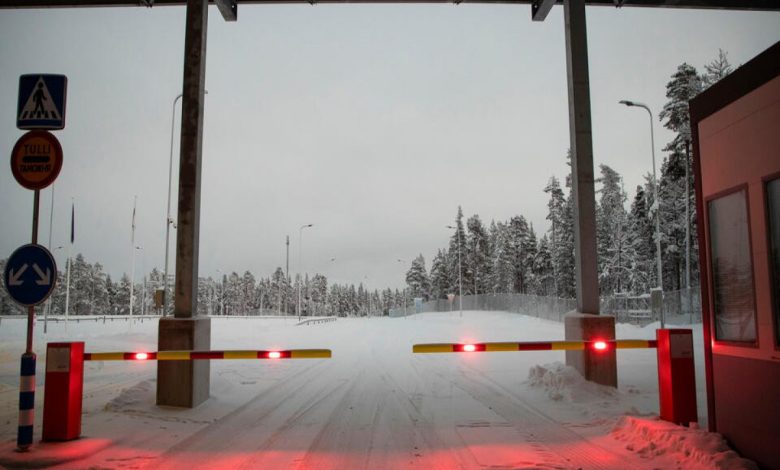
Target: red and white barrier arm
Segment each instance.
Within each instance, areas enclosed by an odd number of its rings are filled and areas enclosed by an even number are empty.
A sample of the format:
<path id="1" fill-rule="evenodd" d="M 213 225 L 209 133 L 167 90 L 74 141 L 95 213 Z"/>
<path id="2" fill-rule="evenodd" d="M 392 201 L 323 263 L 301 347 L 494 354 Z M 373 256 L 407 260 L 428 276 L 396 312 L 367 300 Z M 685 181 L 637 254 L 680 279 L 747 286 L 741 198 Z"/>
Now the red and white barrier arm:
<path id="1" fill-rule="evenodd" d="M 499 352 L 522 351 L 569 350 L 582 350 L 607 351 L 617 349 L 657 348 L 657 340 L 640 340 L 628 339 L 626 340 L 564 341 L 524 342 L 498 342 L 476 343 L 449 343 L 419 344 L 413 345 L 413 353 L 450 353 L 473 352 Z"/>
<path id="2" fill-rule="evenodd" d="M 298 359 L 331 358 L 332 354 L 330 349 L 295 349 L 293 350 L 237 350 L 215 351 L 187 351 L 125 352 L 84 353 L 84 361 L 115 361 L 130 360 L 134 361 L 155 360 L 159 361 L 166 360 L 200 360 L 245 359 Z"/>

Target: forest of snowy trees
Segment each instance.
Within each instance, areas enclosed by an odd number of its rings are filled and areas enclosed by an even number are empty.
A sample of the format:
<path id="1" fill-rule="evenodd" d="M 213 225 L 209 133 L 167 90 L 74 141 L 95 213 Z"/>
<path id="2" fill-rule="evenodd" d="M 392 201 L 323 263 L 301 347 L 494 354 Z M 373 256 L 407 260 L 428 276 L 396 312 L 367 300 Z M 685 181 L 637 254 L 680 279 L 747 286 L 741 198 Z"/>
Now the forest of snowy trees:
<path id="1" fill-rule="evenodd" d="M 465 219 L 459 206 L 449 244 L 434 255 L 428 271 L 423 255 L 414 259 L 406 275 L 407 288 L 401 291 L 388 289 L 370 291 L 363 286 L 330 284 L 324 275 L 291 278 L 278 267 L 270 277 L 257 279 L 251 272 L 224 274 L 221 279 L 201 278 L 199 284 L 198 313 L 216 315 L 238 315 L 279 312 L 295 313 L 299 286 L 303 302 L 302 315 L 370 315 L 387 313 L 389 309 L 411 304 L 413 298 L 438 299 L 458 293 L 459 265 L 464 295 L 491 293 L 519 293 L 568 298 L 575 297 L 573 210 L 570 175 L 561 180 L 553 175 L 543 189 L 547 196 L 549 229 L 540 236 L 522 215 L 485 224 L 477 214 Z M 606 164 L 597 169 L 597 235 L 601 296 L 619 293 L 643 294 L 657 285 L 654 213 L 659 209 L 664 291 L 686 288 L 686 232 L 690 238 L 690 285 L 698 285 L 698 251 L 691 157 L 688 150 L 690 135 L 688 100 L 732 71 L 726 53 L 719 51 L 718 57 L 704 67 L 703 74 L 687 63 L 679 65 L 666 86 L 667 102 L 658 116 L 663 125 L 674 133 L 674 138 L 665 146 L 659 181 L 659 205 L 655 202 L 651 173 L 645 177 L 645 183 L 632 189 L 630 203 L 620 175 Z M 72 259 L 68 313 L 75 315 L 104 314 L 128 314 L 130 305 L 130 278 L 125 274 L 117 282 L 104 272 L 101 263 L 90 264 L 80 253 Z M 152 313 L 154 291 L 163 287 L 163 274 L 155 268 L 134 286 L 134 314 Z M 51 302 L 51 314 L 64 314 L 66 301 L 65 276 L 61 270 Z M 0 315 L 23 313 L 23 309 L 13 303 L 4 289 L 0 289 Z M 4 269 L 6 260 L 0 260 L 0 270 Z"/>
<path id="2" fill-rule="evenodd" d="M 293 281 L 278 267 L 271 277 L 257 279 L 249 270 L 240 275 L 236 271 L 217 279 L 210 277 L 199 279 L 198 300 L 199 313 L 211 315 L 243 315 L 288 313 L 295 315 L 300 279 L 297 275 Z M 397 290 L 370 291 L 362 285 L 329 284 L 325 276 L 317 274 L 312 277 L 305 276 L 301 285 L 302 311 L 303 316 L 337 314 L 355 316 L 377 314 L 404 305 L 404 292 Z M 101 263 L 87 263 L 81 253 L 72 259 L 68 307 L 69 315 L 126 315 L 130 313 L 130 279 L 126 274 L 117 282 L 103 271 Z M 163 288 L 163 274 L 155 268 L 134 286 L 133 315 L 160 314 L 160 310 L 154 310 L 154 291 Z M 52 295 L 50 311 L 52 315 L 64 315 L 66 305 L 66 272 L 58 271 L 58 286 Z M 15 304 L 4 289 L 0 293 L 0 315 L 27 313 L 24 309 Z M 0 270 L 4 269 L 6 260 L 0 260 Z"/>
<path id="3" fill-rule="evenodd" d="M 687 288 L 686 255 L 686 235 L 689 241 L 690 286 L 698 285 L 698 253 L 692 163 L 689 149 L 690 131 L 688 101 L 732 71 L 726 53 L 720 50 L 716 59 L 706 65 L 702 74 L 686 62 L 677 67 L 666 87 L 667 101 L 658 117 L 666 128 L 674 133 L 674 139 L 665 145 L 659 178 L 658 198 L 660 204 L 656 204 L 651 173 L 646 175 L 644 184 L 633 189 L 630 203 L 620 175 L 612 168 L 603 164 L 597 169 L 596 208 L 598 266 L 601 296 L 609 296 L 618 293 L 642 294 L 657 286 L 655 214 L 659 211 L 664 291 Z M 458 207 L 455 229 L 446 248 L 438 249 L 427 272 L 424 256 L 418 255 L 405 276 L 411 296 L 426 299 L 443 299 L 450 293 L 458 293 L 460 276 L 464 295 L 492 293 L 517 293 L 570 298 L 575 297 L 573 206 L 570 175 L 563 181 L 553 175 L 543 190 L 548 195 L 547 218 L 551 227 L 540 236 L 521 214 L 506 221 L 491 221 L 487 227 L 477 214 L 464 221 L 462 209 Z"/>

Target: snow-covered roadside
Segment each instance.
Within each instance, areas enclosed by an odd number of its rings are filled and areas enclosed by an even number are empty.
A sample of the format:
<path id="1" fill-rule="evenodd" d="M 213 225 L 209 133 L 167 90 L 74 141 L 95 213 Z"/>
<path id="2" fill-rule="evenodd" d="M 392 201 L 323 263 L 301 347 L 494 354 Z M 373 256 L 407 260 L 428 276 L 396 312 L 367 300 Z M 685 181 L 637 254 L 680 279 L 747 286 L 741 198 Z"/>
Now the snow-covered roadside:
<path id="1" fill-rule="evenodd" d="M 154 406 L 155 364 L 138 362 L 88 363 L 85 372 L 83 440 L 67 444 L 37 444 L 27 465 L 69 451 L 87 453 L 90 457 L 62 468 L 118 468 L 124 465 L 152 468 L 166 461 L 175 468 L 188 454 L 180 449 L 204 447 L 203 433 L 227 434 L 219 429 L 249 430 L 254 422 L 263 422 L 263 429 L 252 430 L 247 441 L 239 440 L 209 457 L 216 468 L 261 452 L 277 467 L 284 468 L 301 459 L 336 468 L 358 450 L 367 454 L 361 461 L 388 468 L 456 463 L 464 467 L 515 465 L 519 462 L 570 467 L 579 455 L 568 441 L 581 438 L 585 450 L 604 449 L 599 468 L 724 468 L 720 462 L 737 462 L 717 446 L 691 447 L 689 443 L 703 442 L 698 435 L 714 436 L 695 429 L 651 426 L 659 410 L 654 350 L 621 350 L 618 354 L 619 389 L 591 385 L 562 364 L 563 352 L 411 355 L 411 344 L 423 342 L 470 341 L 520 341 L 564 339 L 562 324 L 501 312 L 464 312 L 462 319 L 457 312 L 417 315 L 406 318 L 351 318 L 320 325 L 295 326 L 296 319 L 213 319 L 212 349 L 233 349 L 327 347 L 335 352 L 331 361 L 212 361 L 211 399 L 192 411 Z M 3 321 L 0 330 L 0 456 L 7 459 L 15 437 L 19 353 L 23 348 L 24 321 Z M 137 324 L 79 324 L 65 332 L 61 325 L 52 325 L 47 340 L 86 340 L 88 351 L 155 350 L 156 322 Z M 43 339 L 39 331 L 36 339 L 39 356 L 36 436 L 40 436 L 44 354 Z M 618 325 L 618 338 L 653 338 L 655 328 Z M 523 429 L 523 419 L 536 416 L 538 423 L 558 423 L 545 430 Z M 318 441 L 336 439 L 325 455 L 316 451 Z M 364 442 L 366 436 L 375 435 L 388 448 L 378 454 L 376 441 Z M 311 430 L 320 427 L 326 434 L 312 441 Z M 548 442 L 525 445 L 543 433 Z M 697 367 L 703 371 L 701 349 L 696 350 Z M 403 426 L 399 412 L 414 417 Z M 275 451 L 256 450 L 255 440 Z M 654 452 L 643 439 L 652 433 Z M 367 408 L 365 416 L 356 411 L 360 402 Z M 547 454 L 536 452 L 533 446 L 545 446 Z M 701 347 L 700 331 L 695 332 L 696 346 Z M 356 406 L 336 406 L 337 399 Z M 700 417 L 707 407 L 699 400 Z M 670 443 L 661 449 L 656 441 Z M 334 426 L 338 433 L 325 432 Z M 371 413 L 379 413 L 372 423 Z"/>

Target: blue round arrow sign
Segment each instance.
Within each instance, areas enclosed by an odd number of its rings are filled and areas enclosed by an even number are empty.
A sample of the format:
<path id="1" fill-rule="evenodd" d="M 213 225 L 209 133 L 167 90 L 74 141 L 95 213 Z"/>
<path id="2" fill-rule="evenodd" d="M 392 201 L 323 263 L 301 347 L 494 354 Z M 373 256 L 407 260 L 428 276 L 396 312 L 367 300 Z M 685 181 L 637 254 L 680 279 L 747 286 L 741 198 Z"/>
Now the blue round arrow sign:
<path id="1" fill-rule="evenodd" d="M 55 261 L 51 253 L 45 248 L 36 244 L 27 244 L 15 250 L 8 260 L 4 272 L 4 284 L 9 294 L 16 302 L 25 306 L 32 306 L 37 305 L 45 301 L 54 289 L 57 278 L 57 270 Z"/>

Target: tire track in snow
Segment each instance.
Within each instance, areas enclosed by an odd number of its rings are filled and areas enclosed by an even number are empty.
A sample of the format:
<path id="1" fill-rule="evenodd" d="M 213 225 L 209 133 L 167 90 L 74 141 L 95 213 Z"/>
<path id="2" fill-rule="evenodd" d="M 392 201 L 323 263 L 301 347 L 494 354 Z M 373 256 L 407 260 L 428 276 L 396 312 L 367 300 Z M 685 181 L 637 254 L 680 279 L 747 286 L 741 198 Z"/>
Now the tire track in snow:
<path id="1" fill-rule="evenodd" d="M 458 376 L 452 376 L 453 384 L 487 407 L 511 424 L 525 436 L 528 442 L 544 446 L 546 450 L 565 459 L 567 468 L 586 468 L 595 470 L 602 469 L 620 468 L 623 457 L 593 443 L 550 418 L 517 395 L 470 366 L 467 371 L 460 367 Z"/>
<path id="2" fill-rule="evenodd" d="M 385 373 L 381 376 L 394 399 L 393 404 L 396 409 L 394 415 L 399 416 L 405 416 L 411 425 L 405 425 L 397 421 L 393 427 L 399 435 L 407 434 L 409 426 L 416 431 L 425 447 L 424 451 L 436 456 L 433 462 L 427 463 L 426 467 L 447 469 L 458 468 L 472 468 L 480 466 L 471 453 L 462 451 L 467 445 L 457 436 L 458 442 L 453 442 L 440 434 L 435 424 L 425 417 L 420 408 L 411 397 L 410 393 L 404 390 L 400 383 L 389 374 Z M 412 444 L 418 443 L 416 438 L 411 438 L 407 449 L 419 449 Z M 419 376 L 420 380 L 425 377 Z"/>
<path id="3" fill-rule="evenodd" d="M 299 402 L 304 408 L 328 393 L 316 390 L 309 386 L 317 379 L 326 375 L 332 368 L 331 363 L 317 362 L 299 371 L 268 388 L 262 390 L 254 397 L 246 403 L 173 446 L 155 461 L 150 463 L 149 467 L 157 469 L 204 468 L 235 468 L 251 457 L 253 452 L 280 427 L 285 423 L 270 423 L 272 417 L 289 416 L 289 409 L 284 405 L 297 400 L 299 396 L 314 393 L 314 397 L 307 397 Z M 301 411 L 297 409 L 295 415 L 300 415 Z M 343 385 L 338 383 L 334 389 Z"/>
<path id="4" fill-rule="evenodd" d="M 375 374 L 371 374 L 364 358 L 355 367 L 356 374 L 350 385 L 328 416 L 319 432 L 314 437 L 303 458 L 297 462 L 295 469 L 328 469 L 365 468 L 371 456 L 377 415 L 382 413 L 386 398 L 378 384 Z"/>
<path id="5" fill-rule="evenodd" d="M 445 384 L 449 387 L 449 399 L 454 400 L 458 397 L 453 393 L 454 389 L 460 390 L 468 400 L 474 401 L 491 415 L 501 419 L 503 423 L 495 423 L 481 415 L 482 420 L 476 421 L 468 420 L 463 416 L 470 414 L 461 411 L 474 408 L 468 404 L 453 405 L 454 420 L 452 424 L 455 445 L 451 450 L 459 456 L 463 462 L 467 462 L 466 468 L 472 468 L 555 469 L 569 469 L 573 467 L 545 446 L 543 442 L 514 425 L 491 406 L 478 398 L 479 393 L 472 394 L 465 390 L 455 380 L 456 371 L 441 372 L 441 365 L 433 366 L 423 365 L 422 360 L 417 359 L 410 362 L 412 370 L 422 379 L 431 384 L 429 388 L 433 390 Z M 488 429 L 485 443 L 467 441 L 461 434 L 466 430 L 478 430 Z M 438 390 L 438 401 L 448 396 Z M 507 430 L 490 435 L 497 428 L 504 428 Z M 512 434 L 507 435 L 508 428 L 512 430 Z M 479 460 L 491 460 L 490 464 Z"/>

